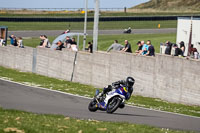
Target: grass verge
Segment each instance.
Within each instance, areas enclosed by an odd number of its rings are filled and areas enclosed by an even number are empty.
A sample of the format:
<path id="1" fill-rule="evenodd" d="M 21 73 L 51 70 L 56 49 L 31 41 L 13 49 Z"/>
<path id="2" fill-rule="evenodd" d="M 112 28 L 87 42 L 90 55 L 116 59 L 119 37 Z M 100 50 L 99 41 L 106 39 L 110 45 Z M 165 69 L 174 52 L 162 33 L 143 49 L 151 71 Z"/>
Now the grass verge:
<path id="1" fill-rule="evenodd" d="M 69 93 L 76 94 L 83 96 L 89 97 L 93 97 L 94 94 L 96 89 L 92 86 L 75 83 L 71 82 L 43 76 L 35 74 L 30 73 L 20 72 L 16 70 L 0 67 L 0 77 L 8 79 L 13 81 L 22 83 L 33 86 L 37 86 L 51 89 Z M 173 112 L 183 114 L 200 117 L 200 106 L 190 106 L 181 104 L 171 103 L 164 101 L 160 99 L 151 98 L 139 96 L 134 95 L 134 91 L 132 96 L 131 98 L 128 102 L 128 104 L 137 106 L 142 107 L 159 110 Z"/>
<path id="2" fill-rule="evenodd" d="M 27 133 L 54 133 L 58 132 L 79 133 L 98 133 L 102 132 L 129 133 L 127 132 L 134 133 L 166 133 L 186 133 L 186 132 L 187 131 L 177 131 L 173 130 L 156 128 L 144 125 L 139 125 L 126 123 L 114 122 L 105 122 L 93 120 L 83 120 L 75 119 L 58 115 L 42 115 L 13 110 L 7 110 L 0 108 L 0 132 L 6 132 Z M 188 130 L 187 133 L 188 133 L 190 132 Z"/>
<path id="3" fill-rule="evenodd" d="M 84 28 L 84 22 L 0 22 L 0 26 L 1 25 L 7 26 L 10 31 L 25 30 L 63 30 L 63 31 L 69 28 L 75 30 L 83 30 Z M 171 20 L 169 21 L 110 21 L 104 22 L 106 21 L 100 21 L 99 24 L 99 30 L 104 30 L 121 29 L 123 32 L 123 29 L 127 28 L 131 25 L 132 29 L 154 29 L 158 28 L 158 24 L 162 25 L 161 26 L 161 28 L 176 28 L 177 26 L 177 21 L 175 20 Z M 88 30 L 92 30 L 93 28 L 93 22 L 88 22 L 87 24 L 87 28 Z"/>

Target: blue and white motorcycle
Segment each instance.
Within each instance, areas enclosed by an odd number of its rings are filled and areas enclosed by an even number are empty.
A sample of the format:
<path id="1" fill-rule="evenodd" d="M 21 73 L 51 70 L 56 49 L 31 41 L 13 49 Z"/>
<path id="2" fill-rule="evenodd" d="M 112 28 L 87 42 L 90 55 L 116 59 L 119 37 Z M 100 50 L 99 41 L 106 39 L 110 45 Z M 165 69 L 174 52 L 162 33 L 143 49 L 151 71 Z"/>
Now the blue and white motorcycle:
<path id="1" fill-rule="evenodd" d="M 126 99 L 128 95 L 128 91 L 127 91 L 126 87 L 120 86 L 119 88 L 115 89 L 114 89 L 106 94 L 102 96 L 99 96 L 99 90 L 96 90 L 96 93 L 94 97 L 90 103 L 89 104 L 88 109 L 92 112 L 94 112 L 98 110 L 105 111 L 108 113 L 112 113 L 116 111 L 119 108 L 124 108 L 125 104 L 124 106 L 125 99 Z"/>

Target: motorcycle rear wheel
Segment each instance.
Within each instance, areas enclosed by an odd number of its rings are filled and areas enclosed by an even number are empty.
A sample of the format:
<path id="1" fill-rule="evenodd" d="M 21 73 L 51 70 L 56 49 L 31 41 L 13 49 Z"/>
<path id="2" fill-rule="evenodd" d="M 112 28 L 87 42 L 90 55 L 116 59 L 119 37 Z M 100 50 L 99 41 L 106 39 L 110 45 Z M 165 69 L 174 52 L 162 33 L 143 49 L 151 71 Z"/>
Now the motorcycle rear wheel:
<path id="1" fill-rule="evenodd" d="M 94 99 L 89 103 L 88 107 L 89 111 L 94 112 L 98 110 L 97 102 L 96 99 Z"/>
<path id="2" fill-rule="evenodd" d="M 121 99 L 118 97 L 113 97 L 108 103 L 107 107 L 107 111 L 106 109 L 107 113 L 111 113 L 115 112 L 118 108 L 121 102 Z"/>

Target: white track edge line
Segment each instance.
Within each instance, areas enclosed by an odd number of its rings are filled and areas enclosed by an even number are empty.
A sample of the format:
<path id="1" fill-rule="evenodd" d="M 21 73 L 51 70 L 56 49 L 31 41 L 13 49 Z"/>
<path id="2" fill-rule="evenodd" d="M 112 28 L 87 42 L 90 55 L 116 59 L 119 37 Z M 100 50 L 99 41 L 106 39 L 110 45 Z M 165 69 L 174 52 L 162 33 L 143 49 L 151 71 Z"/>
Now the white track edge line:
<path id="1" fill-rule="evenodd" d="M 63 92 L 58 90 L 54 90 L 46 88 L 39 87 L 35 86 L 28 85 L 18 82 L 13 81 L 6 79 L 5 79 L 1 77 L 0 76 L 0 80 L 1 80 L 17 84 L 29 87 L 36 88 L 43 90 L 55 92 L 68 95 L 73 96 L 74 96 L 87 99 L 93 99 L 88 97 L 78 95 L 65 92 Z M 164 111 L 152 109 L 141 107 L 136 106 L 127 104 L 126 106 L 134 108 L 142 109 L 146 110 L 159 112 L 164 113 L 172 114 L 182 116 L 195 118 L 200 119 L 200 117 L 187 115 L 183 114 L 182 114 L 171 112 Z"/>

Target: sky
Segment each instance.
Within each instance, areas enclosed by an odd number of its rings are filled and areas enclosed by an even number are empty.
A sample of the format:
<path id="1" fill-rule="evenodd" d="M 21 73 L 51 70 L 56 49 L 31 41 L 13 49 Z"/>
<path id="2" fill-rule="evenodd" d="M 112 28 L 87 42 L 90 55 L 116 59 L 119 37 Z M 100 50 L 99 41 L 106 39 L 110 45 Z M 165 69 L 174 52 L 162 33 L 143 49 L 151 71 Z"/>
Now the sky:
<path id="1" fill-rule="evenodd" d="M 85 0 L 0 0 L 0 8 L 84 8 L 85 6 Z M 150 0 L 100 0 L 100 8 L 121 8 L 128 7 L 128 8 L 136 5 L 142 3 L 149 1 Z M 88 0 L 88 7 L 90 8 L 94 8 L 94 0 Z"/>

